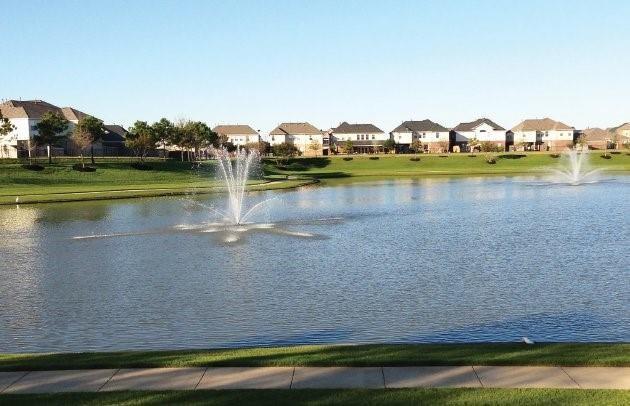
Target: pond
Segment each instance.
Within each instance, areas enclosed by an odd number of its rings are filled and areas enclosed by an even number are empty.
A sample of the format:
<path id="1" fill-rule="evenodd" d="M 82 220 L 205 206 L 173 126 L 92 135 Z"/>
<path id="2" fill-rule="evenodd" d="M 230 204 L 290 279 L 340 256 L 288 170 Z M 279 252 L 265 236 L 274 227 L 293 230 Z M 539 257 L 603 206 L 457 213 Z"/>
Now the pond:
<path id="1" fill-rule="evenodd" d="M 276 197 L 251 220 L 273 225 L 228 242 L 194 226 L 214 221 L 212 207 L 222 207 L 225 196 L 214 195 L 38 205 L 0 208 L 0 352 L 69 351 L 200 348 L 321 343 L 518 342 L 524 335 L 536 341 L 630 341 L 630 265 L 627 246 L 630 240 L 630 176 L 617 176 L 614 180 L 581 186 L 545 185 L 533 178 L 437 178 L 363 183 L 250 194 L 249 204 Z"/>

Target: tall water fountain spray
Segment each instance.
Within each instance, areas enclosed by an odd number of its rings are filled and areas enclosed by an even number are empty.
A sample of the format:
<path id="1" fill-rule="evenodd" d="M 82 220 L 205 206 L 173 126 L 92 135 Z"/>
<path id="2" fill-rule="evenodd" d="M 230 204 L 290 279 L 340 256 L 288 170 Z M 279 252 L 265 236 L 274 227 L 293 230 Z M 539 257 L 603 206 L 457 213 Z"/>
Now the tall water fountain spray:
<path id="1" fill-rule="evenodd" d="M 259 153 L 254 149 L 248 152 L 244 149 L 239 149 L 233 156 L 224 148 L 213 150 L 218 164 L 218 173 L 223 181 L 228 195 L 227 208 L 225 212 L 215 210 L 224 217 L 226 221 L 235 225 L 242 225 L 247 219 L 256 209 L 273 199 L 263 200 L 250 208 L 246 208 L 245 201 L 247 184 L 250 174 L 258 165 L 260 161 Z"/>
<path id="2" fill-rule="evenodd" d="M 563 154 L 566 163 L 562 169 L 554 169 L 554 171 L 557 176 L 556 181 L 563 183 L 567 183 L 571 185 L 576 185 L 593 182 L 597 180 L 596 175 L 601 171 L 598 169 L 591 170 L 589 167 L 588 158 L 587 153 L 573 149 Z"/>

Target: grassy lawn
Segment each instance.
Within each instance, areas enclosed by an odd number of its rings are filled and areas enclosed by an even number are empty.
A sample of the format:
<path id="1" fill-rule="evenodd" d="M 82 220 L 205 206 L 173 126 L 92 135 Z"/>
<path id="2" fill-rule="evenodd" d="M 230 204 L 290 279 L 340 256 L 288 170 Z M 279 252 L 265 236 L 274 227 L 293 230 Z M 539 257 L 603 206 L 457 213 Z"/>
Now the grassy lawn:
<path id="1" fill-rule="evenodd" d="M 0 354 L 0 371 L 106 368 L 151 367 L 257 366 L 394 366 L 451 365 L 539 365 L 574 366 L 630 366 L 630 344 L 603 344 L 551 343 L 534 345 L 516 344 L 438 344 L 395 345 L 311 346 L 298 346 L 267 348 L 167 351 L 140 351 L 100 353 L 18 354 Z"/>
<path id="2" fill-rule="evenodd" d="M 187 194 L 192 193 L 204 193 L 222 190 L 222 184 L 214 179 L 214 163 L 208 162 L 194 170 L 188 162 L 153 160 L 149 162 L 154 170 L 137 170 L 131 167 L 130 161 L 115 159 L 97 160 L 97 172 L 79 172 L 72 169 L 75 160 L 57 160 L 52 166 L 42 163 L 44 171 L 33 171 L 25 169 L 18 162 L 0 163 L 0 204 L 14 204 L 18 195 L 20 203 L 72 201 Z M 252 181 L 251 190 L 288 188 L 303 185 L 305 180 L 286 180 L 284 175 L 280 178 Z"/>
<path id="3" fill-rule="evenodd" d="M 210 161 L 203 163 L 200 168 L 193 169 L 191 163 L 172 160 L 164 161 L 156 159 L 149 161 L 153 170 L 139 170 L 132 168 L 130 159 L 98 159 L 96 172 L 80 172 L 72 170 L 72 165 L 78 161 L 74 158 L 58 159 L 51 165 L 40 161 L 44 168 L 41 172 L 24 169 L 16 160 L 0 160 L 0 204 L 15 204 L 17 195 L 21 203 L 88 200 L 202 193 L 221 191 L 221 185 L 214 177 L 214 164 Z M 482 153 L 470 158 L 467 154 L 452 154 L 446 157 L 433 154 L 419 154 L 420 161 L 411 161 L 412 155 L 351 156 L 351 160 L 346 156 L 292 159 L 280 166 L 274 159 L 265 159 L 262 165 L 266 180 L 252 181 L 252 190 L 291 188 L 310 183 L 314 178 L 325 183 L 339 183 L 405 177 L 444 176 L 543 174 L 559 164 L 560 158 L 554 158 L 548 153 L 529 153 L 525 154 L 498 154 L 497 164 L 487 164 Z M 625 152 L 613 155 L 611 159 L 604 159 L 594 152 L 589 155 L 590 166 L 608 171 L 630 171 L 630 155 Z"/>
<path id="4" fill-rule="evenodd" d="M 367 389 L 353 390 L 248 390 L 196 391 L 71 393 L 34 395 L 0 395 L 0 404 L 23 405 L 37 404 L 56 405 L 80 404 L 87 405 L 150 405 L 173 404 L 202 405 L 240 405 L 244 404 L 267 405 L 293 405 L 298 404 L 321 405 L 341 404 L 346 405 L 382 405 L 386 404 L 403 405 L 415 404 L 420 405 L 576 405 L 626 405 L 630 403 L 630 391 L 614 390 L 529 389 L 461 389 L 399 389 L 371 390 Z"/>
<path id="5" fill-rule="evenodd" d="M 467 154 L 453 154 L 446 156 L 434 154 L 418 154 L 419 161 L 411 161 L 412 155 L 390 155 L 370 156 L 356 155 L 350 157 L 344 156 L 338 156 L 314 158 L 298 158 L 292 159 L 285 165 L 277 165 L 275 161 L 270 159 L 265 161 L 265 172 L 271 174 L 299 174 L 324 179 L 370 176 L 375 177 L 390 177 L 441 175 L 482 175 L 505 174 L 544 174 L 554 167 L 560 165 L 561 158 L 554 158 L 548 153 L 515 153 L 497 154 L 496 164 L 488 164 L 483 153 L 470 158 Z M 610 160 L 601 158 L 601 153 L 591 152 L 589 156 L 589 163 L 594 168 L 600 168 L 607 171 L 630 171 L 630 156 L 626 153 L 614 154 Z"/>

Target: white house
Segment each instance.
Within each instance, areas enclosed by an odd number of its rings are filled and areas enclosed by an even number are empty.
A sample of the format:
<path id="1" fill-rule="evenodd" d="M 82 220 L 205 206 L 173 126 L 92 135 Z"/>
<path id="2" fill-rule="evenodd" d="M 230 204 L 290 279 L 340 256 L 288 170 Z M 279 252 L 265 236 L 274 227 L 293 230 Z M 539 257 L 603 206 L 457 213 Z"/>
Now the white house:
<path id="1" fill-rule="evenodd" d="M 486 118 L 481 118 L 471 122 L 463 122 L 459 124 L 451 130 L 450 135 L 451 144 L 454 146 L 464 147 L 468 149 L 469 140 L 474 139 L 481 143 L 486 142 L 492 143 L 504 150 L 506 147 L 506 129 Z"/>
<path id="2" fill-rule="evenodd" d="M 337 127 L 330 130 L 330 132 L 337 147 L 343 148 L 346 141 L 352 141 L 353 148 L 353 152 L 366 153 L 373 153 L 385 150 L 383 146 L 385 142 L 390 139 L 391 136 L 372 124 L 351 124 L 344 122 Z"/>
<path id="3" fill-rule="evenodd" d="M 447 152 L 449 148 L 449 130 L 443 126 L 430 120 L 426 119 L 421 121 L 406 121 L 394 129 L 391 133 L 392 138 L 397 145 L 398 152 L 407 152 L 414 141 L 421 141 L 423 148 L 426 152 Z"/>
<path id="4" fill-rule="evenodd" d="M 218 125 L 212 129 L 217 133 L 220 139 L 224 139 L 229 142 L 237 146 L 242 146 L 249 143 L 257 143 L 261 141 L 261 137 L 258 132 L 248 125 Z"/>
<path id="5" fill-rule="evenodd" d="M 547 118 L 543 119 L 526 119 L 512 129 L 514 144 L 517 148 L 522 148 L 528 150 L 543 150 L 556 151 L 569 148 L 573 143 L 575 129 L 561 122 Z"/>
<path id="6" fill-rule="evenodd" d="M 68 129 L 66 133 L 61 135 L 68 135 L 73 129 L 81 117 L 86 116 L 86 114 L 71 107 L 67 107 L 61 108 L 41 100 L 30 100 L 26 101 L 8 100 L 0 104 L 0 110 L 3 116 L 9 119 L 12 124 L 16 127 L 12 132 L 5 136 L 0 138 L 0 157 L 16 158 L 26 154 L 31 145 L 31 140 L 38 134 L 36 125 L 40 122 L 43 115 L 48 112 L 52 112 L 59 113 L 69 121 Z"/>
<path id="7" fill-rule="evenodd" d="M 328 133 L 319 130 L 308 122 L 296 122 L 294 123 L 281 123 L 269 133 L 268 141 L 272 146 L 286 142 L 296 146 L 303 156 L 329 155 L 329 138 Z"/>

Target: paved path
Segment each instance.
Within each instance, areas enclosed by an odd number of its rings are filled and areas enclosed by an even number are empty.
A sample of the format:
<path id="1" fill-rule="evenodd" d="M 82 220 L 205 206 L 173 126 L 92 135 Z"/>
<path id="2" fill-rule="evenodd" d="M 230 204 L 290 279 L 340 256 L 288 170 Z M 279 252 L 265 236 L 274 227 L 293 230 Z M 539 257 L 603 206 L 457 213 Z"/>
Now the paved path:
<path id="1" fill-rule="evenodd" d="M 459 366 L 455 367 L 228 367 L 109 369 L 16 372 L 0 372 L 0 393 L 100 392 L 105 391 L 136 390 L 255 389 L 348 388 L 382 388 L 442 387 L 499 388 L 560 388 L 583 389 L 621 389 L 630 390 L 630 367 L 576 367 L 496 366 Z"/>

